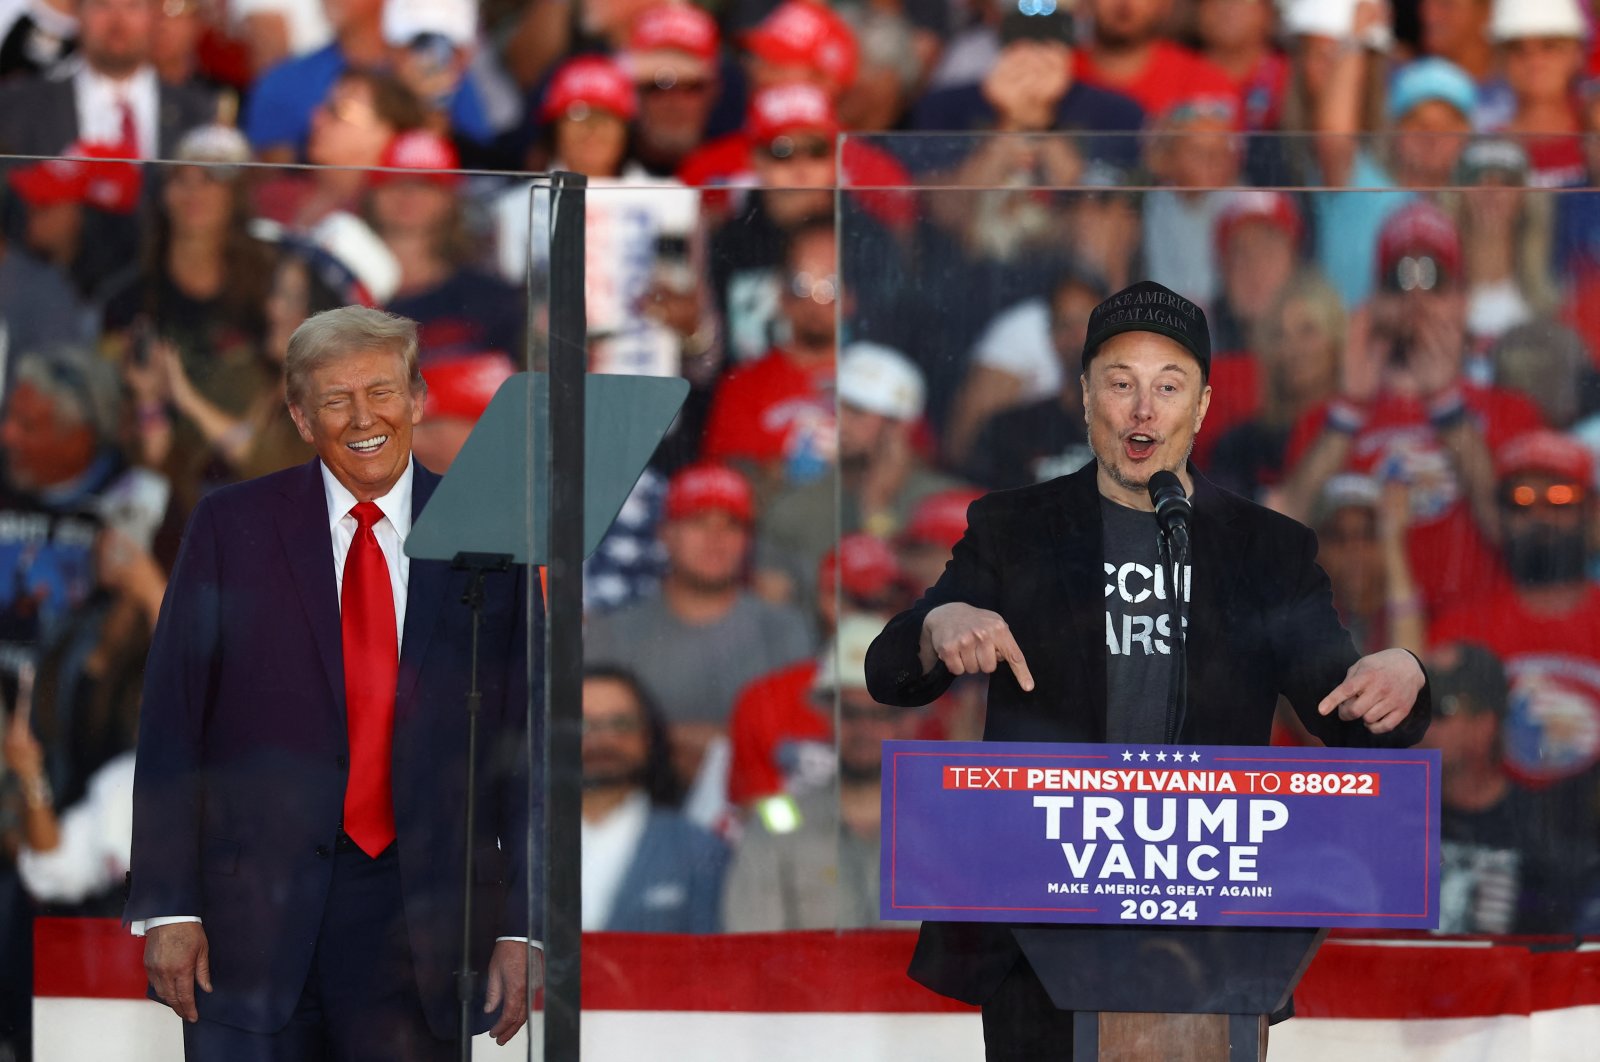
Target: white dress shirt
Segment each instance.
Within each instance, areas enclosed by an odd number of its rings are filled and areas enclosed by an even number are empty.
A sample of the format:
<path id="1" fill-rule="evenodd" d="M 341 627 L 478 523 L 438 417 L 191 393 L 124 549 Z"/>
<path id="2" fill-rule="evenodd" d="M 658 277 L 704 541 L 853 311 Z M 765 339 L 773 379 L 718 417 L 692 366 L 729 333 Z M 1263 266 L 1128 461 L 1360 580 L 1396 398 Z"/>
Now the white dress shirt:
<path id="1" fill-rule="evenodd" d="M 82 61 L 72 77 L 80 141 L 97 144 L 120 144 L 122 137 L 122 103 L 130 107 L 138 141 L 138 158 L 157 159 L 160 153 L 159 132 L 159 85 L 153 66 L 146 64 L 126 79 L 116 80 L 92 70 Z"/>
<path id="2" fill-rule="evenodd" d="M 397 627 L 397 646 L 403 646 L 410 559 L 403 553 L 403 546 L 412 526 L 412 501 L 413 465 L 409 460 L 403 473 L 386 495 L 373 500 L 386 517 L 373 525 L 373 532 L 384 555 L 389 572 L 394 601 Z M 351 511 L 358 501 L 324 464 L 321 468 L 333 550 L 332 558 L 337 594 L 342 604 L 342 588 L 345 565 L 358 524 Z"/>

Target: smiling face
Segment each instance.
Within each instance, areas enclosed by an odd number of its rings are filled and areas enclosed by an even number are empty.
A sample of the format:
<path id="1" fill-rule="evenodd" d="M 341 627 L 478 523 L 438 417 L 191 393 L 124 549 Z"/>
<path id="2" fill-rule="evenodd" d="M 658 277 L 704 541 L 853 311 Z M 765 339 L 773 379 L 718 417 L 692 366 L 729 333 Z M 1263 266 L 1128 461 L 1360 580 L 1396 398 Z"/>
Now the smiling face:
<path id="1" fill-rule="evenodd" d="M 1150 510 L 1147 488 L 1151 475 L 1160 470 L 1174 471 L 1191 491 L 1185 465 L 1208 408 L 1212 388 L 1203 381 L 1199 361 L 1177 342 L 1157 333 L 1134 331 L 1116 335 L 1102 343 L 1090 361 L 1083 385 L 1089 440 L 1098 463 L 1097 482 L 1101 494 L 1127 507 Z"/>
<path id="2" fill-rule="evenodd" d="M 411 389 L 404 359 L 396 350 L 379 348 L 349 351 L 311 369 L 300 392 L 290 404 L 290 411 L 302 438 L 313 446 L 324 464 L 359 501 L 371 501 L 386 495 L 403 473 L 410 457 L 412 428 L 422 419 L 422 396 Z"/>

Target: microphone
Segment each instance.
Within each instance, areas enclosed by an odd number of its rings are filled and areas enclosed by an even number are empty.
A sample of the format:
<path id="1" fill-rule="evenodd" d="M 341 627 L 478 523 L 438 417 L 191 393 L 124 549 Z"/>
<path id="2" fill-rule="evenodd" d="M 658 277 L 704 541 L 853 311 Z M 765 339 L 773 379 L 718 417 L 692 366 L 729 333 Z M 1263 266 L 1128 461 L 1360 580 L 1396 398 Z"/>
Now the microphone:
<path id="1" fill-rule="evenodd" d="M 1185 538 L 1192 512 L 1192 506 L 1178 477 L 1171 471 L 1161 470 L 1152 475 L 1148 484 L 1148 492 L 1155 511 L 1159 527 L 1166 535 L 1171 536 L 1177 528 L 1183 528 Z"/>

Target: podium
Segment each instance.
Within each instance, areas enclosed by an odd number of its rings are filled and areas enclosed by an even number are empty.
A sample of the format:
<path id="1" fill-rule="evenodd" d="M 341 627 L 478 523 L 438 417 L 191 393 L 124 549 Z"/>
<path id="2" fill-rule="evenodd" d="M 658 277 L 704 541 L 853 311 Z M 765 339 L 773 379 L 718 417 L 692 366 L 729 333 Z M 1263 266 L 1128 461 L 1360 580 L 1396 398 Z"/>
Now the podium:
<path id="1" fill-rule="evenodd" d="M 1018 926 L 1012 930 L 1055 1005 L 1073 1013 L 1073 1059 L 1077 1062 L 1254 1062 L 1265 1058 L 1267 1017 L 1287 1007 L 1292 992 L 1327 933 L 1326 929 L 1237 927 L 1134 927 Z M 1049 947 L 1029 948 L 1031 942 L 1041 942 L 1048 935 Z"/>
<path id="2" fill-rule="evenodd" d="M 912 976 L 935 991 L 976 1003 L 1000 984 L 1020 948 L 1055 1008 L 1070 1015 L 1076 1060 L 1244 1062 L 1264 1058 L 1267 1016 L 1284 1014 L 1294 990 L 1329 928 L 1430 929 L 1439 923 L 1439 750 L 1117 743 L 885 741 L 880 917 L 925 923 Z M 1065 1039 L 1067 1021 L 1058 1019 L 1050 1028 Z"/>

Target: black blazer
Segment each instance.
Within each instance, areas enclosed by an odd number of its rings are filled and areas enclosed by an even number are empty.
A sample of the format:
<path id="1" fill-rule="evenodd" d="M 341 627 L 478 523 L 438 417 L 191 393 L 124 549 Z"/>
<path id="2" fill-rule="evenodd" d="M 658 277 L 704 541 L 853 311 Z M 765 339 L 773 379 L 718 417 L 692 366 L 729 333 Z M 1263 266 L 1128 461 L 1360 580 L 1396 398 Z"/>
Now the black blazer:
<path id="1" fill-rule="evenodd" d="M 1020 489 L 988 494 L 969 507 L 968 526 L 941 578 L 914 606 L 891 620 L 867 653 L 867 679 L 873 697 L 886 705 L 924 705 L 944 693 L 952 678 L 942 663 L 923 676 L 918 654 L 923 617 L 935 606 L 958 601 L 995 611 L 1008 622 L 1035 679 L 1035 691 L 1026 694 L 1005 665 L 990 678 L 984 740 L 1039 742 L 1100 742 L 1106 737 L 1106 656 L 1102 528 L 1095 462 L 1071 475 Z M 1421 739 L 1431 714 L 1426 686 L 1408 720 L 1390 734 L 1374 735 L 1363 726 L 1316 714 L 1316 707 L 1359 657 L 1334 610 L 1329 579 L 1316 563 L 1316 535 L 1299 523 L 1213 486 L 1193 469 L 1192 588 L 1187 654 L 1190 700 L 1180 739 L 1183 744 L 1259 745 L 1268 743 L 1277 698 L 1285 695 L 1310 731 L 1329 745 L 1406 747 Z M 936 991 L 977 1005 L 987 1000 L 1015 961 L 1018 946 L 1009 926 L 977 923 L 927 923 L 912 962 L 912 976 Z M 1042 926 L 1022 934 L 1022 948 L 1042 977 L 1061 957 L 1048 954 L 1051 930 Z"/>

